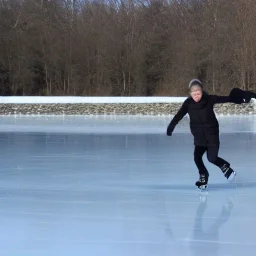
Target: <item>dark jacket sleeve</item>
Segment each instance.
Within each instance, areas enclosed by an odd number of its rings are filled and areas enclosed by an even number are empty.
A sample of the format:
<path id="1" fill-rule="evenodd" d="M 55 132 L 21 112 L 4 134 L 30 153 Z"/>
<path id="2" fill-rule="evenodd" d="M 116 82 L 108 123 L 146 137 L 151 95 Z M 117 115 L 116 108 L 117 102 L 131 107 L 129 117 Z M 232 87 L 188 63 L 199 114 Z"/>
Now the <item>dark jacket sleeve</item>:
<path id="1" fill-rule="evenodd" d="M 223 96 L 211 95 L 211 98 L 213 102 L 213 104 L 221 103 L 225 103 L 229 102 L 237 104 L 248 103 L 249 103 L 252 98 L 256 98 L 256 94 L 253 92 L 247 91 L 237 88 L 233 88 L 230 92 L 229 96 Z"/>
<path id="2" fill-rule="evenodd" d="M 239 88 L 233 88 L 231 91 L 229 97 L 230 95 L 231 102 L 237 104 L 248 103 L 250 102 L 252 98 L 256 98 L 256 93 L 249 91 L 243 90 Z"/>
<path id="3" fill-rule="evenodd" d="M 231 102 L 230 97 L 231 96 L 224 96 L 212 95 L 210 96 L 213 103 L 214 104 L 226 103 Z"/>
<path id="4" fill-rule="evenodd" d="M 186 100 L 182 105 L 178 112 L 177 113 L 173 118 L 167 128 L 167 134 L 168 136 L 172 135 L 172 133 L 175 127 L 182 118 L 188 113 L 188 108 Z"/>

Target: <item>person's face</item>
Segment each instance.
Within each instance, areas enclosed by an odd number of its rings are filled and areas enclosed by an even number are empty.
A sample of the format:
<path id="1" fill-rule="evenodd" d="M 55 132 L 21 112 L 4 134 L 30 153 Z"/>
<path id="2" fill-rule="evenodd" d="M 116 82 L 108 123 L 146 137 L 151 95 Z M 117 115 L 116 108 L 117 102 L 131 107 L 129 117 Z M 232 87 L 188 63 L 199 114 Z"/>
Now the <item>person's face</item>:
<path id="1" fill-rule="evenodd" d="M 190 93 L 190 94 L 192 98 L 195 102 L 199 102 L 201 100 L 202 96 L 202 90 L 198 88 L 194 88 L 196 89 L 192 89 Z"/>

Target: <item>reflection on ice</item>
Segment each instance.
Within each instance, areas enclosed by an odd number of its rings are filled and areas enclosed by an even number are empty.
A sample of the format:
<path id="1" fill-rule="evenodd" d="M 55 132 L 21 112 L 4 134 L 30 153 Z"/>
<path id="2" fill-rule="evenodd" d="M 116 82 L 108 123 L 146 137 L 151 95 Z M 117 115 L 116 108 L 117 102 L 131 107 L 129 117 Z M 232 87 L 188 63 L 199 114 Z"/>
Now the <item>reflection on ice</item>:
<path id="1" fill-rule="evenodd" d="M 222 241 L 220 241 L 220 230 L 223 225 L 229 220 L 231 212 L 233 208 L 233 201 L 229 200 L 219 208 L 220 213 L 216 217 L 212 218 L 205 214 L 207 207 L 207 195 L 205 198 L 201 198 L 201 202 L 198 207 L 196 211 L 195 220 L 194 218 L 193 236 L 191 240 L 191 249 L 192 255 L 198 256 L 199 255 L 205 255 L 214 256 L 219 255 L 219 248 Z M 206 227 L 205 222 L 209 222 L 210 220 L 211 224 Z M 204 244 L 204 246 L 201 245 Z"/>

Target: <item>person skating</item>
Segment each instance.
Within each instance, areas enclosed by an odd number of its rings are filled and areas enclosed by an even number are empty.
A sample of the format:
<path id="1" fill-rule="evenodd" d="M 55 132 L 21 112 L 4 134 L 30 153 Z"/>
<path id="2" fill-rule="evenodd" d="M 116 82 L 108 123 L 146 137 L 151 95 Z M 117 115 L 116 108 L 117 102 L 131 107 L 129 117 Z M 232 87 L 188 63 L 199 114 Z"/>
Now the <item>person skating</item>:
<path id="1" fill-rule="evenodd" d="M 194 137 L 194 160 L 199 172 L 199 179 L 195 184 L 200 188 L 206 188 L 208 183 L 209 174 L 202 160 L 204 153 L 207 152 L 208 161 L 217 166 L 221 169 L 225 177 L 228 179 L 235 175 L 235 171 L 231 168 L 230 163 L 218 156 L 220 144 L 219 133 L 219 125 L 214 110 L 214 105 L 220 103 L 227 103 L 229 102 L 238 104 L 250 102 L 251 98 L 256 98 L 256 94 L 252 92 L 242 90 L 238 88 L 233 88 L 228 96 L 211 95 L 204 91 L 202 82 L 197 79 L 192 79 L 189 83 L 189 91 L 190 95 L 183 103 L 181 107 L 169 124 L 167 128 L 167 135 L 171 136 L 176 126 L 183 117 L 188 113 L 190 120 L 190 128 L 191 132 Z"/>

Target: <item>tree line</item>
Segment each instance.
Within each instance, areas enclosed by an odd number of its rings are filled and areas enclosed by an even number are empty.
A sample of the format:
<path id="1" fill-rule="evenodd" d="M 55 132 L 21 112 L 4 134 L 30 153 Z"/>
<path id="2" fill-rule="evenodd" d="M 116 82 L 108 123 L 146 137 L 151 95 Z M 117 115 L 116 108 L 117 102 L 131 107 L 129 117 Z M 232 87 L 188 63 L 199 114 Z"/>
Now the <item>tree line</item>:
<path id="1" fill-rule="evenodd" d="M 187 94 L 188 83 L 190 79 L 196 77 L 202 80 L 208 92 L 213 93 L 226 94 L 232 87 L 238 87 L 250 90 L 256 90 L 256 5 L 255 0 L 73 0 L 0 0 L 0 95 L 69 95 L 92 96 L 182 96 Z"/>

